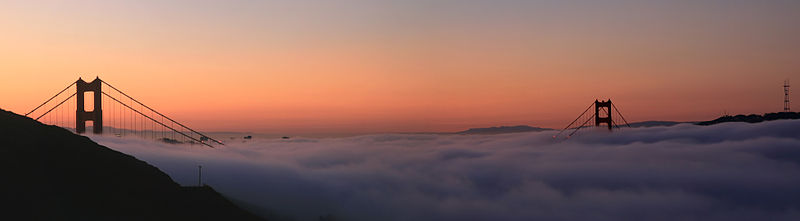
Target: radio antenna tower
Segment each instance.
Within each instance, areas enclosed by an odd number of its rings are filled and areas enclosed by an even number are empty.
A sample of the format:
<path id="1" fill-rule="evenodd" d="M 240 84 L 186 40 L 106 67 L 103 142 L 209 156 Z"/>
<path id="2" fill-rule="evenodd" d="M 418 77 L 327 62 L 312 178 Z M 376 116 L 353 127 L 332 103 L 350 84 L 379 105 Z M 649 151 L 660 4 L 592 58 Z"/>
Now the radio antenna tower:
<path id="1" fill-rule="evenodd" d="M 789 91 L 789 86 L 790 88 L 789 80 L 785 80 L 784 89 L 785 94 L 784 105 L 784 112 L 790 112 L 790 108 Z"/>

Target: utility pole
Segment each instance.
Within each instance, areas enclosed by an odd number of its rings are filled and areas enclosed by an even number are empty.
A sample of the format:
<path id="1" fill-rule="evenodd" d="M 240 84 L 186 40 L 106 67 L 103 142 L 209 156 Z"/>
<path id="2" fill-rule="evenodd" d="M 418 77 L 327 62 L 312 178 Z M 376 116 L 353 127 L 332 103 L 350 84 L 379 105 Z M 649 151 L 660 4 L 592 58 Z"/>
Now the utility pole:
<path id="1" fill-rule="evenodd" d="M 202 187 L 202 166 L 200 165 L 198 165 L 198 187 Z"/>

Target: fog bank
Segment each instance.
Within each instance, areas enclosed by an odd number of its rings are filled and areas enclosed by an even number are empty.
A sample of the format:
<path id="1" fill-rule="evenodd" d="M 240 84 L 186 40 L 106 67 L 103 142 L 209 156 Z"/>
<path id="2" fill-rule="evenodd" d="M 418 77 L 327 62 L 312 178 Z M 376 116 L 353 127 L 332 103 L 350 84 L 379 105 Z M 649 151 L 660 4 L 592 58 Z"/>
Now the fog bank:
<path id="1" fill-rule="evenodd" d="M 785 120 L 755 124 L 728 123 L 705 127 L 685 124 L 671 127 L 634 128 L 612 133 L 600 130 L 587 132 L 563 142 L 553 142 L 552 135 L 556 132 L 541 132 L 495 135 L 405 135 L 391 134 L 325 139 L 253 140 L 243 143 L 239 140 L 214 149 L 197 146 L 173 145 L 152 141 L 92 136 L 98 143 L 134 156 L 156 166 L 184 185 L 197 185 L 197 165 L 203 165 L 203 181 L 225 195 L 252 206 L 256 212 L 285 215 L 300 220 L 317 220 L 319 216 L 329 214 L 341 220 L 765 220 L 800 220 L 800 120 Z"/>

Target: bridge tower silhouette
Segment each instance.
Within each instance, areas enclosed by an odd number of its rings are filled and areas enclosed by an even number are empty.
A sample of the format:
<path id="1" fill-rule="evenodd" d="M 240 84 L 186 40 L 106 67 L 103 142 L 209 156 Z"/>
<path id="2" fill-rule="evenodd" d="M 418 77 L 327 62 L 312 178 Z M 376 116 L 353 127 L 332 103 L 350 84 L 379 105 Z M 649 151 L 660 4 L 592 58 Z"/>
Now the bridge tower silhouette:
<path id="1" fill-rule="evenodd" d="M 612 103 L 610 99 L 607 101 L 601 101 L 595 100 L 594 106 L 595 112 L 594 116 L 595 126 L 598 127 L 603 123 L 607 124 L 608 128 L 608 130 L 612 130 L 613 121 L 612 116 Z M 605 111 L 602 113 L 599 111 L 601 110 Z M 603 114 L 605 115 L 600 115 Z"/>
<path id="2" fill-rule="evenodd" d="M 85 133 L 86 129 L 86 121 L 93 121 L 93 134 L 103 134 L 103 123 L 102 100 L 102 81 L 98 78 L 88 83 L 80 78 L 75 82 L 77 91 L 76 104 L 76 125 L 75 129 L 77 134 Z M 93 92 L 93 111 L 85 111 L 85 92 Z"/>
<path id="3" fill-rule="evenodd" d="M 91 82 L 87 82 L 80 78 L 29 112 L 25 116 L 37 113 L 38 117 L 34 119 L 43 123 L 62 127 L 79 134 L 86 133 L 87 127 L 86 122 L 92 122 L 92 133 L 101 135 L 107 132 L 119 137 L 127 137 L 150 138 L 173 144 L 200 144 L 210 147 L 214 144 L 224 145 L 223 143 L 174 120 L 139 101 L 98 77 Z M 87 98 L 92 98 L 91 111 L 86 108 Z M 65 92 L 74 86 L 76 92 L 68 96 Z M 88 92 L 92 93 L 91 97 L 86 97 Z M 108 92 L 102 89 L 109 88 Z"/>
<path id="4" fill-rule="evenodd" d="M 562 134 L 568 131 L 572 131 L 562 138 L 568 139 L 580 130 L 592 126 L 600 128 L 602 124 L 606 124 L 608 131 L 613 131 L 614 128 L 621 129 L 618 122 L 623 122 L 626 126 L 630 127 L 630 125 L 616 106 L 612 103 L 611 99 L 607 100 L 596 100 L 588 107 L 573 121 L 553 136 L 554 140 L 560 138 Z M 588 111 L 594 108 L 594 113 L 590 115 L 591 112 Z M 620 119 L 622 121 L 614 120 L 616 119 Z M 594 120 L 593 124 L 589 123 Z"/>

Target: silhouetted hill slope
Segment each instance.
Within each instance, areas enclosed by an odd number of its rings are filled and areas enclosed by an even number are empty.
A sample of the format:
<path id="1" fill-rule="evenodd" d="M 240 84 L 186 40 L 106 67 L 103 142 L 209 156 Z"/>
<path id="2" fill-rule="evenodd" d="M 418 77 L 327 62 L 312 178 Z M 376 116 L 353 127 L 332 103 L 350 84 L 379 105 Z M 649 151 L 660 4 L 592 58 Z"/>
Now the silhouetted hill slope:
<path id="1" fill-rule="evenodd" d="M 26 117 L 0 110 L 0 199 L 2 204 L 0 218 L 4 220 L 263 220 L 240 209 L 209 187 L 184 188 L 172 181 L 170 177 L 156 168 L 135 158 L 99 145 L 85 137 L 76 135 L 59 127 L 45 125 Z"/>
<path id="2" fill-rule="evenodd" d="M 785 119 L 800 119 L 800 113 L 796 112 L 781 112 L 779 113 L 769 113 L 762 115 L 757 115 L 753 114 L 749 115 L 723 116 L 712 121 L 698 122 L 697 125 L 711 125 L 720 123 L 731 122 L 741 122 L 756 123 L 766 121 L 778 120 Z"/>
<path id="3" fill-rule="evenodd" d="M 485 128 L 472 128 L 465 131 L 457 132 L 457 134 L 499 134 L 508 133 L 529 132 L 534 132 L 552 130 L 554 129 L 545 128 L 533 127 L 525 125 L 520 125 L 518 126 L 505 126 Z"/>

